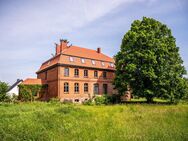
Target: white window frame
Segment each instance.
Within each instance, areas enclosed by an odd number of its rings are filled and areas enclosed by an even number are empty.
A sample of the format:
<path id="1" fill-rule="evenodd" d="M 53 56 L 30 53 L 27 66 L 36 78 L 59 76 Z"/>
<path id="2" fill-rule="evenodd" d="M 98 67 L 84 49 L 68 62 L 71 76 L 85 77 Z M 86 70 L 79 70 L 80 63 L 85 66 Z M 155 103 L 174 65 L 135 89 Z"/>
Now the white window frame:
<path id="1" fill-rule="evenodd" d="M 83 58 L 81 58 L 81 63 L 85 64 L 83 63 L 85 63 L 85 59 Z"/>
<path id="2" fill-rule="evenodd" d="M 102 64 L 100 65 L 105 66 L 105 63 L 103 62 L 100 63 Z"/>
<path id="3" fill-rule="evenodd" d="M 91 60 L 93 66 L 94 65 L 96 64 L 95 60 Z"/>
<path id="4" fill-rule="evenodd" d="M 110 63 L 110 67 L 114 67 L 114 63 Z"/>
<path id="5" fill-rule="evenodd" d="M 74 62 L 74 58 L 70 56 L 69 59 L 70 62 Z"/>

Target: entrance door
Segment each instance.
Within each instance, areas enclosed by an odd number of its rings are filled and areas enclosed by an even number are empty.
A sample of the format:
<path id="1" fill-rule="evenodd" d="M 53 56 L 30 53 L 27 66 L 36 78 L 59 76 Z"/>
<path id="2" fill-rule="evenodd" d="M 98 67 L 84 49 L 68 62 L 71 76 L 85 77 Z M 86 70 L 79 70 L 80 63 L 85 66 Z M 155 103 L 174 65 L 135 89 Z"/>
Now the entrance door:
<path id="1" fill-rule="evenodd" d="M 107 94 L 108 92 L 108 88 L 107 84 L 103 84 L 103 94 Z"/>
<path id="2" fill-rule="evenodd" d="M 94 94 L 99 94 L 99 84 L 95 83 L 93 87 Z"/>

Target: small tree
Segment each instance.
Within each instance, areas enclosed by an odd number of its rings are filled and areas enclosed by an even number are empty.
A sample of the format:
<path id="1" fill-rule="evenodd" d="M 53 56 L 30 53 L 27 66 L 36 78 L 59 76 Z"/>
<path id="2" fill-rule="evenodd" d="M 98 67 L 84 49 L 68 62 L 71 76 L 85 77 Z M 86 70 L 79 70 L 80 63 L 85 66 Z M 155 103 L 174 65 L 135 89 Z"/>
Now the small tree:
<path id="1" fill-rule="evenodd" d="M 7 94 L 6 94 L 8 90 L 8 86 L 9 87 L 7 83 L 3 82 L 0 81 L 0 101 L 5 101 L 7 98 Z"/>
<path id="2" fill-rule="evenodd" d="M 150 18 L 143 17 L 142 21 L 136 20 L 132 23 L 131 28 L 124 36 L 122 43 L 121 48 L 117 55 L 115 56 L 116 60 L 116 77 L 114 83 L 116 87 L 121 94 L 125 92 L 130 85 L 134 95 L 141 97 L 145 97 L 148 102 L 152 102 L 154 97 L 170 99 L 173 103 L 176 100 L 181 99 L 186 93 L 185 84 L 185 80 L 183 76 L 186 72 L 184 67 L 183 62 L 179 54 L 179 49 L 176 45 L 176 41 L 172 34 L 170 29 L 165 25 L 154 19 Z"/>
<path id="3" fill-rule="evenodd" d="M 40 97 L 37 97 L 37 93 L 38 95 L 39 93 L 44 94 L 42 93 L 40 92 L 42 92 L 46 89 L 47 85 L 38 85 L 40 84 L 30 85 L 20 84 L 19 87 L 19 99 L 23 101 L 32 101 L 30 102 L 34 101 L 36 97 L 38 98 Z"/>

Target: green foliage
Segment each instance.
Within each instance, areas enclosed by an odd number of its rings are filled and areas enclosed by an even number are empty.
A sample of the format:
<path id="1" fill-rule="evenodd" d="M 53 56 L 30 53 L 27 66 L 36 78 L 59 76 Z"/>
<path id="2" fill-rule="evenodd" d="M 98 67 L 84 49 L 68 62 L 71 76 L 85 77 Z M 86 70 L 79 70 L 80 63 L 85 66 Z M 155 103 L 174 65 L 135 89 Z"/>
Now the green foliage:
<path id="1" fill-rule="evenodd" d="M 180 104 L 176 105 L 151 105 L 147 104 L 127 105 L 91 106 L 79 105 L 74 105 L 54 104 L 46 102 L 40 102 L 24 103 L 18 104 L 10 104 L 4 103 L 0 104 L 0 140 L 3 141 L 64 141 L 97 141 L 95 140 L 104 141 L 154 141 L 158 140 L 165 141 L 187 141 L 188 137 L 188 105 L 184 105 Z"/>
<path id="2" fill-rule="evenodd" d="M 96 105 L 100 105 L 107 104 L 107 100 L 106 96 L 97 96 L 97 98 L 96 96 L 94 100 Z"/>
<path id="3" fill-rule="evenodd" d="M 48 101 L 51 103 L 59 103 L 60 101 L 60 99 L 58 98 L 52 98 Z"/>
<path id="4" fill-rule="evenodd" d="M 0 102 L 5 101 L 8 97 L 6 93 L 7 93 L 8 89 L 8 87 L 9 87 L 7 83 L 3 82 L 0 81 Z"/>
<path id="5" fill-rule="evenodd" d="M 110 104 L 116 104 L 121 102 L 121 95 L 117 94 L 112 94 L 114 95 L 108 95 L 106 96 L 107 100 L 107 103 Z"/>
<path id="6" fill-rule="evenodd" d="M 133 92 L 133 95 L 140 97 L 145 97 L 148 102 L 152 102 L 154 97 L 158 98 L 162 98 L 169 99 L 173 102 L 177 101 L 183 98 L 187 92 L 185 82 L 183 75 L 187 73 L 183 65 L 183 62 L 179 54 L 179 49 L 176 45 L 176 41 L 172 34 L 170 29 L 165 25 L 154 19 L 150 18 L 143 17 L 142 21 L 136 20 L 132 23 L 131 28 L 124 36 L 122 43 L 121 48 L 117 55 L 115 56 L 116 60 L 116 77 L 114 83 L 120 94 L 123 94 L 127 89 L 130 86 Z"/>
<path id="7" fill-rule="evenodd" d="M 90 106 L 95 104 L 92 99 L 90 99 L 85 101 L 84 100 L 83 105 L 90 105 Z"/>
<path id="8" fill-rule="evenodd" d="M 36 96 L 41 92 L 48 86 L 46 85 L 37 85 L 39 84 L 33 85 L 26 85 L 20 84 L 19 87 L 19 99 L 23 101 L 34 101 Z"/>

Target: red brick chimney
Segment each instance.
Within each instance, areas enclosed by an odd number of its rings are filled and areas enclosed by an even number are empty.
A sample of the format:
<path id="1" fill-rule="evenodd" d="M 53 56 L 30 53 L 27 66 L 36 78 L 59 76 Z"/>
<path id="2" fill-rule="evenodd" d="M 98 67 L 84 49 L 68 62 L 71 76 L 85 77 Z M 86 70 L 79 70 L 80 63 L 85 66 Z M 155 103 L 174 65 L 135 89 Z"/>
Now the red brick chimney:
<path id="1" fill-rule="evenodd" d="M 56 48 L 56 55 L 60 54 L 60 46 L 56 43 L 55 42 Z"/>
<path id="2" fill-rule="evenodd" d="M 101 53 L 101 48 L 99 48 L 101 47 L 97 48 L 97 53 Z"/>
<path id="3" fill-rule="evenodd" d="M 68 43 L 70 43 L 66 40 L 61 39 L 60 42 L 60 51 L 61 53 L 64 49 L 68 48 Z"/>
<path id="4" fill-rule="evenodd" d="M 60 54 L 63 50 L 69 47 L 68 44 L 69 42 L 66 40 L 61 39 L 60 41 L 60 45 L 59 45 L 55 43 L 56 47 L 56 55 Z"/>

